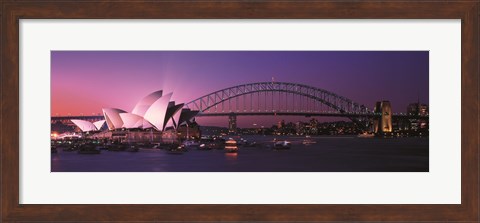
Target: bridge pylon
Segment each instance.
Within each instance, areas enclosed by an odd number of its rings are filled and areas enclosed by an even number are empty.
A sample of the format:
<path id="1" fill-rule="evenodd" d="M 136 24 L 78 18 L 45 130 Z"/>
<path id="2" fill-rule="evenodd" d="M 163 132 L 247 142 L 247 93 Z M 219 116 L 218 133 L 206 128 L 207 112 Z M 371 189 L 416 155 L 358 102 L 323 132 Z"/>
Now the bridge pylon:
<path id="1" fill-rule="evenodd" d="M 228 115 L 229 123 L 229 132 L 232 133 L 236 133 L 237 131 L 237 115 L 232 113 Z"/>
<path id="2" fill-rule="evenodd" d="M 392 130 L 393 130 L 392 123 L 392 110 L 391 105 L 389 101 L 380 101 L 376 103 L 376 104 L 374 112 L 376 113 L 380 113 L 382 115 L 374 119 L 374 132 L 377 134 L 383 135 L 387 134 L 391 134 Z"/>

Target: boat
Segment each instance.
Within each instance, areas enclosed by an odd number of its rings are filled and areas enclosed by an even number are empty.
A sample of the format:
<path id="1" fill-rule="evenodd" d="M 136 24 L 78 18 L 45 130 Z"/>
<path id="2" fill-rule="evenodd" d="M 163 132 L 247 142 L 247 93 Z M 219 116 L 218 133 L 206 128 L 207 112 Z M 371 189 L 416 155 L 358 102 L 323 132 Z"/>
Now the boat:
<path id="1" fill-rule="evenodd" d="M 71 145 L 66 145 L 66 147 L 64 147 L 63 146 L 62 151 L 67 152 L 77 151 L 79 147 L 79 145 L 75 144 Z"/>
<path id="2" fill-rule="evenodd" d="M 108 150 L 109 148 L 109 147 L 104 145 L 101 145 L 97 146 L 97 149 L 100 150 Z"/>
<path id="3" fill-rule="evenodd" d="M 95 146 L 91 144 L 85 144 L 81 146 L 80 145 L 78 152 L 80 154 L 100 154 L 100 150 L 96 149 L 96 146 Z"/>
<path id="4" fill-rule="evenodd" d="M 243 146 L 248 147 L 256 147 L 257 145 L 257 143 L 255 142 L 245 142 L 247 143 Z"/>
<path id="5" fill-rule="evenodd" d="M 276 141 L 274 144 L 273 148 L 277 150 L 290 149 L 291 147 L 291 143 L 288 141 Z"/>
<path id="6" fill-rule="evenodd" d="M 127 145 L 126 144 L 118 143 L 114 143 L 108 146 L 108 148 L 109 151 L 125 151 L 127 149 Z"/>
<path id="7" fill-rule="evenodd" d="M 360 138 L 371 138 L 375 136 L 375 134 L 373 133 L 363 132 L 365 133 L 358 134 L 357 137 Z"/>
<path id="8" fill-rule="evenodd" d="M 207 150 L 211 150 L 217 147 L 217 144 L 213 142 L 207 142 L 200 144 L 198 148 L 198 150 L 206 151 Z"/>
<path id="9" fill-rule="evenodd" d="M 238 152 L 238 150 L 237 141 L 231 138 L 226 141 L 225 142 L 225 151 L 228 153 L 234 153 Z"/>
<path id="10" fill-rule="evenodd" d="M 187 140 L 183 142 L 182 145 L 183 145 L 187 148 L 197 147 L 197 148 L 201 145 L 197 142 L 192 140 Z"/>
<path id="11" fill-rule="evenodd" d="M 124 151 L 131 152 L 137 152 L 139 151 L 139 147 L 136 145 L 128 145 L 126 150 Z"/>
<path id="12" fill-rule="evenodd" d="M 180 144 L 174 144 L 170 145 L 167 153 L 170 154 L 175 154 L 179 155 L 184 153 L 185 151 L 186 153 L 186 149 L 184 145 L 182 144 L 178 145 Z"/>
<path id="13" fill-rule="evenodd" d="M 242 138 L 241 138 L 237 141 L 237 145 L 240 146 L 247 145 L 248 143 L 248 141 Z"/>
<path id="14" fill-rule="evenodd" d="M 224 149 L 224 145 L 225 141 L 224 140 L 213 138 L 215 139 L 209 138 L 211 139 L 204 139 L 200 140 L 200 144 L 198 148 L 196 149 L 201 150 L 205 150 L 220 149 Z"/>

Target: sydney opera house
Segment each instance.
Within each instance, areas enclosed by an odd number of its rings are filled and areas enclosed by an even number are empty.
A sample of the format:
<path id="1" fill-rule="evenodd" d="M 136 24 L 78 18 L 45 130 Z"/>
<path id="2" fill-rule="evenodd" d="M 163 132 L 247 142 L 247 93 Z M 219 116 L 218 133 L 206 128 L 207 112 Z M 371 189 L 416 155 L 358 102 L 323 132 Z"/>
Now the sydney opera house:
<path id="1" fill-rule="evenodd" d="M 170 100 L 173 93 L 169 93 L 164 95 L 162 90 L 151 93 L 140 100 L 135 106 L 131 112 L 116 108 L 102 108 L 103 112 L 104 120 L 98 121 L 93 123 L 88 121 L 76 119 L 70 120 L 83 132 L 94 132 L 103 131 L 104 134 L 110 132 L 109 136 L 112 136 L 111 132 L 130 132 L 130 130 L 149 130 L 152 132 L 162 133 L 168 130 L 178 130 L 182 126 L 187 126 L 193 122 L 195 115 L 199 112 L 183 108 L 184 104 L 175 104 L 175 102 Z"/>

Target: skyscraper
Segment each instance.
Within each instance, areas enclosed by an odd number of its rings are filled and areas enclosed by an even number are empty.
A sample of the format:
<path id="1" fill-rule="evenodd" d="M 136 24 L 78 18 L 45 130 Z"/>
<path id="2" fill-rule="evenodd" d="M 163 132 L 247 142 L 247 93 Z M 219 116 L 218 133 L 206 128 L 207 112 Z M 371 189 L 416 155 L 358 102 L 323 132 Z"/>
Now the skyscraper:
<path id="1" fill-rule="evenodd" d="M 428 129 L 428 121 L 424 119 L 421 118 L 429 115 L 429 110 L 428 105 L 417 102 L 418 103 L 412 103 L 408 105 L 407 110 L 407 114 L 413 116 L 417 116 L 414 118 L 410 119 L 410 129 L 416 131 L 420 129 Z"/>

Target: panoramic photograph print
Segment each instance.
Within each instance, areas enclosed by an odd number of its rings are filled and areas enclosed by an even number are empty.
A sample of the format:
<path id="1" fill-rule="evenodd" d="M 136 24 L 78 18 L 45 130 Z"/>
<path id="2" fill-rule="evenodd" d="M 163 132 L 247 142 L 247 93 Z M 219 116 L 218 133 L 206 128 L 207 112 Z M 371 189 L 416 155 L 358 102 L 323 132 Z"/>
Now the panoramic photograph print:
<path id="1" fill-rule="evenodd" d="M 429 51 L 51 51 L 51 172 L 429 172 Z"/>

